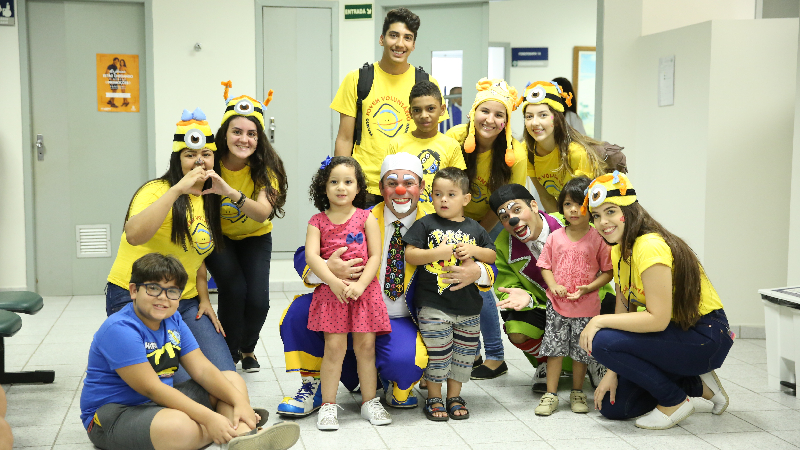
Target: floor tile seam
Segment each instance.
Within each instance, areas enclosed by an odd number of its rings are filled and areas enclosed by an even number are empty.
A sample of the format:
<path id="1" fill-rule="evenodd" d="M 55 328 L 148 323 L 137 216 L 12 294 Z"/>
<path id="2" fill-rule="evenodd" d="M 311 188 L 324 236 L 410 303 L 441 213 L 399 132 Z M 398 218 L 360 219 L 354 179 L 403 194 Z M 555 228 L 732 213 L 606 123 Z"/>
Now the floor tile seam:
<path id="1" fill-rule="evenodd" d="M 40 348 L 44 341 L 49 335 L 55 325 L 62 316 L 64 311 L 75 296 L 71 296 L 64 307 L 58 315 L 58 316 L 51 326 L 48 328 L 47 332 L 30 355 L 22 366 L 22 370 L 25 370 L 27 365 L 28 365 L 33 356 L 38 350 Z M 12 384 L 9 391 L 13 388 L 13 384 Z"/>
<path id="2" fill-rule="evenodd" d="M 800 448 L 800 445 L 796 444 L 785 439 L 775 434 L 775 431 L 768 431 L 766 432 L 773 436 L 788 443 L 788 444 L 794 446 L 792 447 Z"/>
<path id="3" fill-rule="evenodd" d="M 755 427 L 760 431 L 765 432 L 770 432 L 767 430 L 765 430 L 758 425 L 754 423 L 746 418 L 739 415 L 736 413 L 749 413 L 753 412 L 760 413 L 765 411 L 732 411 L 728 412 L 725 412 L 732 415 L 738 418 Z"/>

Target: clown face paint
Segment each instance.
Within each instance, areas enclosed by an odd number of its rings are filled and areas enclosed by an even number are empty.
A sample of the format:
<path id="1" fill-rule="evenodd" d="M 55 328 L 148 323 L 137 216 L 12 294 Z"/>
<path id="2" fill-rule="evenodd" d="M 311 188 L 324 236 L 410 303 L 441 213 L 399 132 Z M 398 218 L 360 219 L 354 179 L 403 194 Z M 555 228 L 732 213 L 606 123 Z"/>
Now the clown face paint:
<path id="1" fill-rule="evenodd" d="M 396 217 L 401 218 L 405 217 L 415 210 L 418 202 L 421 189 L 421 186 L 417 176 L 412 172 L 408 170 L 393 170 L 386 173 L 380 187 L 386 205 Z"/>
<path id="2" fill-rule="evenodd" d="M 497 212 L 500 222 L 508 233 L 523 242 L 527 242 L 532 239 L 535 239 L 541 231 L 542 225 L 540 216 L 532 210 L 527 201 L 518 199 L 516 200 L 511 200 L 498 208 Z"/>
<path id="3" fill-rule="evenodd" d="M 613 203 L 606 202 L 592 209 L 592 215 L 596 229 L 607 242 L 611 244 L 616 244 L 621 242 L 625 226 L 625 222 L 621 207 Z"/>

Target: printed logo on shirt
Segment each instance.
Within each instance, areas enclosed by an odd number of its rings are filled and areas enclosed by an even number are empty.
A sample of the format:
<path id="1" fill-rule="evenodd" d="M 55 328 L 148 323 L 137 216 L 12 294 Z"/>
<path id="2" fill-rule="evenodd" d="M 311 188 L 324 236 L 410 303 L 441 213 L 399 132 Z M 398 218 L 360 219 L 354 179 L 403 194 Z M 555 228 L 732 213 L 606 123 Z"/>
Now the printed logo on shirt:
<path id="1" fill-rule="evenodd" d="M 631 287 L 632 286 L 621 285 L 621 291 L 624 298 L 629 298 L 631 305 L 640 306 L 646 308 L 646 305 L 639 300 L 637 296 L 645 296 L 644 290 L 639 288 L 635 285 Z"/>
<path id="2" fill-rule="evenodd" d="M 476 176 L 476 179 L 471 183 L 470 192 L 472 196 L 470 201 L 477 203 L 484 203 L 488 202 L 489 196 L 486 187 L 489 184 L 486 181 Z"/>
<path id="3" fill-rule="evenodd" d="M 556 180 L 550 179 L 546 179 L 542 184 L 546 191 L 556 198 L 560 195 L 561 189 L 557 184 Z"/>
<path id="4" fill-rule="evenodd" d="M 225 220 L 231 223 L 235 223 L 240 221 L 245 224 L 249 218 L 244 214 L 241 211 L 229 197 L 222 197 L 221 204 L 221 210 L 220 215 L 222 220 Z"/>
<path id="5" fill-rule="evenodd" d="M 200 220 L 200 218 L 196 217 L 190 228 L 190 232 L 192 241 L 192 245 L 196 252 L 200 255 L 210 252 L 214 247 L 212 236 L 205 222 Z"/>
<path id="6" fill-rule="evenodd" d="M 428 248 L 432 249 L 444 244 L 453 246 L 459 243 L 466 243 L 475 245 L 476 241 L 469 234 L 459 230 L 447 230 L 435 229 L 430 232 L 428 236 Z M 444 273 L 444 267 L 460 265 L 460 261 L 453 255 L 447 260 L 438 261 L 424 265 L 427 272 L 437 276 L 437 283 L 438 293 L 441 294 L 452 284 L 443 283 L 439 275 Z"/>
<path id="7" fill-rule="evenodd" d="M 146 355 L 149 363 L 160 378 L 169 378 L 173 376 L 178 367 L 181 354 L 180 335 L 178 331 L 174 330 L 167 330 L 169 341 L 160 348 L 157 348 L 156 342 L 149 342 L 145 343 L 145 348 L 151 351 Z"/>
<path id="8" fill-rule="evenodd" d="M 382 96 L 375 99 L 367 108 L 364 115 L 365 116 L 366 128 L 370 136 L 374 136 L 377 131 L 390 139 L 400 134 L 409 132 L 411 118 L 408 110 L 408 106 L 401 100 L 393 96 Z"/>
<path id="9" fill-rule="evenodd" d="M 437 152 L 430 149 L 427 149 L 422 151 L 417 155 L 422 165 L 423 171 L 423 176 L 435 175 L 441 167 L 441 155 Z M 426 203 L 432 203 L 432 198 L 431 194 L 432 190 L 432 182 L 426 184 L 424 191 L 420 194 L 420 198 L 419 202 Z"/>

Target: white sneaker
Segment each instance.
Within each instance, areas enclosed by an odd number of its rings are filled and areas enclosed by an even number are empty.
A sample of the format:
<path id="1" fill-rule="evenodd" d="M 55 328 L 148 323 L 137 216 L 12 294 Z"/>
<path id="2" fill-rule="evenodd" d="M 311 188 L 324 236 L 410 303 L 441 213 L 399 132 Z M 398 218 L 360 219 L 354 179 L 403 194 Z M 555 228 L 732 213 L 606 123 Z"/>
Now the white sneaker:
<path id="1" fill-rule="evenodd" d="M 729 404 L 729 398 L 714 370 L 710 372 L 699 376 L 703 382 L 712 391 L 714 395 L 710 400 L 713 403 L 712 414 L 719 415 L 725 411 Z"/>
<path id="2" fill-rule="evenodd" d="M 285 397 L 278 406 L 277 413 L 284 416 L 303 417 L 311 414 L 319 408 L 322 403 L 321 399 L 320 379 L 309 376 L 307 377 L 302 377 L 302 385 L 294 397 Z"/>
<path id="3" fill-rule="evenodd" d="M 363 403 L 361 407 L 361 414 L 362 418 L 369 420 L 372 425 L 386 425 L 392 423 L 392 417 L 384 408 L 380 401 L 380 397 L 376 397 Z"/>
<path id="4" fill-rule="evenodd" d="M 559 402 L 559 398 L 555 395 L 551 393 L 546 393 L 540 400 L 539 404 L 534 411 L 537 416 L 548 416 L 554 413 L 558 408 Z"/>
<path id="5" fill-rule="evenodd" d="M 656 408 L 654 410 L 647 414 L 638 418 L 635 423 L 636 427 L 655 430 L 661 430 L 671 428 L 690 415 L 695 411 L 694 407 L 687 397 L 687 399 L 678 409 L 669 416 L 666 415 Z"/>
<path id="6" fill-rule="evenodd" d="M 317 428 L 320 430 L 338 430 L 339 426 L 337 414 L 337 408 L 344 409 L 336 403 L 325 403 L 320 407 L 317 420 Z"/>
<path id="7" fill-rule="evenodd" d="M 547 384 L 546 363 L 539 363 L 539 364 L 533 377 L 532 391 L 535 393 L 547 394 Z"/>

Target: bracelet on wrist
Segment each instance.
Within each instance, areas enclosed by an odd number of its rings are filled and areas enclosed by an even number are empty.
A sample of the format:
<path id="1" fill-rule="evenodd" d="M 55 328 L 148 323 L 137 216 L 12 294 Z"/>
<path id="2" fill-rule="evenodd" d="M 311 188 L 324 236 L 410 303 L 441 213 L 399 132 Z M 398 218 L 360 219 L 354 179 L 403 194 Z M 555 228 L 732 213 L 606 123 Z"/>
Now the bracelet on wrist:
<path id="1" fill-rule="evenodd" d="M 237 208 L 241 208 L 244 204 L 246 199 L 246 197 L 239 189 L 238 193 L 240 194 L 240 199 L 233 203 L 235 204 Z"/>

